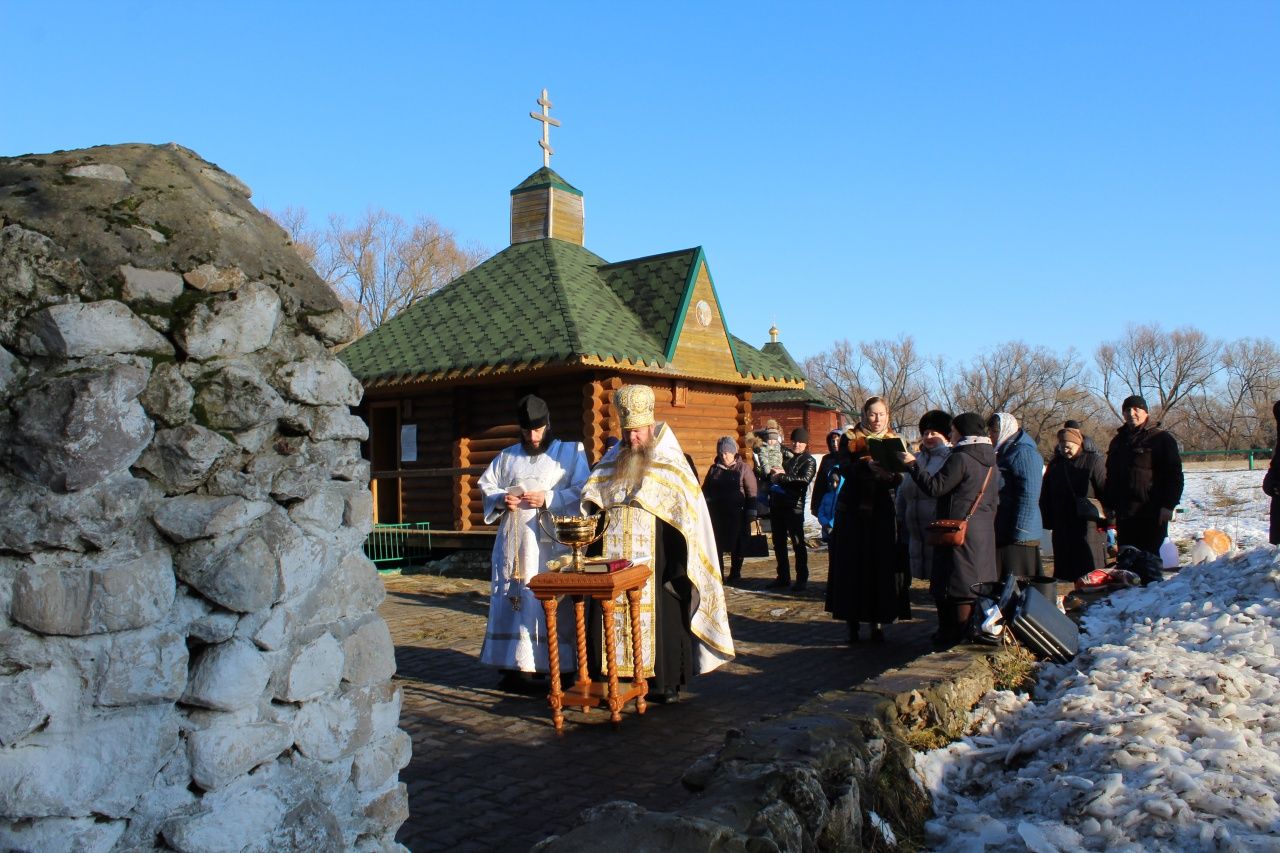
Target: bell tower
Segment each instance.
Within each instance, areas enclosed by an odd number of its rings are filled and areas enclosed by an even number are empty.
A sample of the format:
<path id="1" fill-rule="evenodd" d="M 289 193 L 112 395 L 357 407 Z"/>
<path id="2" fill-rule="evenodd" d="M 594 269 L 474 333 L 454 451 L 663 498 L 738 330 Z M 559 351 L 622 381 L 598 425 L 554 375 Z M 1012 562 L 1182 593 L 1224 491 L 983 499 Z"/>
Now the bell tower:
<path id="1" fill-rule="evenodd" d="M 545 88 L 537 102 L 542 107 L 541 112 L 530 112 L 530 117 L 542 123 L 542 137 L 537 144 L 543 149 L 543 166 L 532 174 L 511 191 L 511 217 L 510 238 L 512 244 L 548 238 L 554 238 L 584 246 L 584 205 L 582 192 L 569 184 L 550 167 L 550 159 L 554 151 L 550 145 L 549 136 L 550 126 L 560 127 L 561 122 L 550 117 L 551 102 Z"/>

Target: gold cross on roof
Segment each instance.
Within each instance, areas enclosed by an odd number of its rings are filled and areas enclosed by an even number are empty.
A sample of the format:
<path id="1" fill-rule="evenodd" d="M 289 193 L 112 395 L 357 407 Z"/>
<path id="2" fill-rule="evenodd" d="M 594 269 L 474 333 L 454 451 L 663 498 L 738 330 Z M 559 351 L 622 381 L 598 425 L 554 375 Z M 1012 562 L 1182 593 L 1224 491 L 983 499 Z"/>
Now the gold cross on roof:
<path id="1" fill-rule="evenodd" d="M 542 123 L 542 138 L 538 143 L 543 150 L 544 167 L 549 167 L 551 154 L 555 153 L 549 142 L 549 126 L 561 127 L 561 122 L 550 117 L 549 110 L 553 106 L 547 91 L 544 87 L 537 102 L 542 108 L 542 113 L 530 112 L 530 117 Z"/>

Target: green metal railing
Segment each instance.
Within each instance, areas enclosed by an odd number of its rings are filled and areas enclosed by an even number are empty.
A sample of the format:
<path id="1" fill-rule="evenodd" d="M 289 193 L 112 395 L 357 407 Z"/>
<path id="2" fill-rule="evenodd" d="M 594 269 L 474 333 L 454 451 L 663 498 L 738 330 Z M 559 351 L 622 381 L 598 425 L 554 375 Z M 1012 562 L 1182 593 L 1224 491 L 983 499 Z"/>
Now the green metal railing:
<path id="1" fill-rule="evenodd" d="M 418 522 L 398 524 L 375 524 L 366 539 L 363 548 L 367 557 L 376 564 L 380 571 L 388 571 L 411 564 L 415 559 L 424 559 L 431 555 L 431 531 L 429 522 Z"/>
<path id="2" fill-rule="evenodd" d="M 1238 450 L 1213 450 L 1191 451 L 1181 451 L 1180 455 L 1185 458 L 1220 456 L 1248 457 L 1248 470 L 1254 470 L 1254 458 L 1269 459 L 1274 451 L 1270 448 L 1250 448 Z"/>

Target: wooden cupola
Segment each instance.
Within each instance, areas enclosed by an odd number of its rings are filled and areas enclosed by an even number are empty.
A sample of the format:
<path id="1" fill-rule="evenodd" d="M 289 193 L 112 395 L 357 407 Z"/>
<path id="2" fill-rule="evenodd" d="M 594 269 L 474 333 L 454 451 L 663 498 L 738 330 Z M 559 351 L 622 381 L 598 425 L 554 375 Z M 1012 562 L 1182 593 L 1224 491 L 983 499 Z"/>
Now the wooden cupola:
<path id="1" fill-rule="evenodd" d="M 550 168 L 550 158 L 554 152 L 550 144 L 549 131 L 552 126 L 560 127 L 561 122 L 550 117 L 551 102 L 545 87 L 538 101 L 542 112 L 530 112 L 529 116 L 542 124 L 542 138 L 538 143 L 543 150 L 543 166 L 511 191 L 511 245 L 550 238 L 562 240 L 580 246 L 584 246 L 584 209 L 582 192 L 572 186 Z"/>

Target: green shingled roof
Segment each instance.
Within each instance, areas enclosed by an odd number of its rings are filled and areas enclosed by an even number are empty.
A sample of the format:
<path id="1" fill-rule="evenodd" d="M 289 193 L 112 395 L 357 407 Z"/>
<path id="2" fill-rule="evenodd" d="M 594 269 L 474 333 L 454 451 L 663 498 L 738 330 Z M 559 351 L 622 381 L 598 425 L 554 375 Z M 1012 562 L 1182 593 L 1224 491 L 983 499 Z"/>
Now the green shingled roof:
<path id="1" fill-rule="evenodd" d="M 532 190 L 553 187 L 581 196 L 582 192 L 571 185 L 552 169 L 544 166 L 533 173 L 516 187 L 512 189 L 511 194 L 515 194 Z"/>
<path id="2" fill-rule="evenodd" d="M 807 386 L 803 388 L 755 392 L 752 398 L 754 402 L 767 403 L 800 402 L 808 403 L 827 408 L 838 409 L 821 395 Z M 772 341 L 761 347 L 760 354 L 776 365 L 778 370 L 803 376 L 803 370 L 781 343 Z"/>
<path id="3" fill-rule="evenodd" d="M 562 363 L 576 357 L 616 358 L 663 368 L 686 291 L 703 255 L 699 247 L 610 265 L 584 247 L 554 238 L 513 244 L 341 351 L 340 356 L 358 378 L 367 383 L 534 363 Z M 732 337 L 739 369 L 748 378 L 794 380 L 801 374 Z"/>

